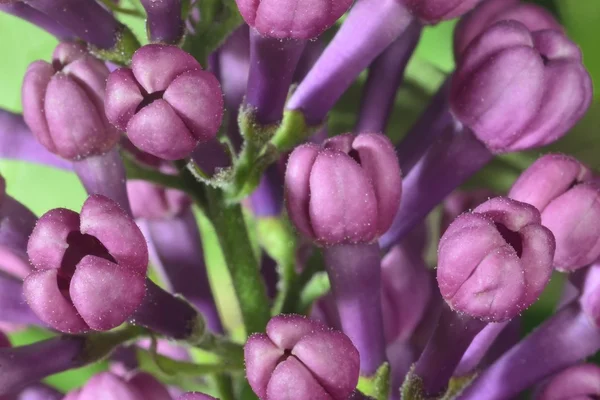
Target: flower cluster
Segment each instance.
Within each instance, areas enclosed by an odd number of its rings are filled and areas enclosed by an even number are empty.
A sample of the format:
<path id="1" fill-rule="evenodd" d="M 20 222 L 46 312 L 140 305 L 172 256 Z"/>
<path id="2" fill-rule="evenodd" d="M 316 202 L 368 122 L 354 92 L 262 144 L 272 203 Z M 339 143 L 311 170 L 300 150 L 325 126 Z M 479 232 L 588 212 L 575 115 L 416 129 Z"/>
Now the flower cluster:
<path id="1" fill-rule="evenodd" d="M 550 152 L 524 166 L 508 190 L 471 178 L 499 156 L 546 147 L 562 138 L 583 118 L 593 99 L 592 82 L 579 49 L 548 9 L 515 0 L 131 0 L 0 0 L 0 9 L 40 27 L 59 39 L 51 60 L 36 60 L 24 71 L 21 114 L 0 109 L 0 157 L 41 164 L 75 173 L 88 195 L 78 211 L 54 207 L 38 217 L 23 202 L 10 196 L 11 186 L 0 175 L 0 399 L 259 400 L 504 400 L 532 389 L 537 400 L 579 399 L 600 397 L 600 367 L 585 360 L 600 350 L 600 178 L 592 168 L 571 155 Z M 424 27 L 457 18 L 454 40 L 455 67 L 400 142 L 388 127 L 392 115 L 409 112 L 394 105 Z M 519 328 L 554 276 L 566 275 L 562 296 L 554 312 L 524 337 Z M 329 120 L 340 98 L 356 85 L 363 85 L 357 116 L 344 116 L 355 128 L 340 133 Z M 54 387 L 46 377 L 95 364 L 94 375 Z M 142 42 L 118 17 L 126 14 L 145 21 L 147 37 Z M 43 332 L 46 339 L 13 346 L 24 332 Z"/>

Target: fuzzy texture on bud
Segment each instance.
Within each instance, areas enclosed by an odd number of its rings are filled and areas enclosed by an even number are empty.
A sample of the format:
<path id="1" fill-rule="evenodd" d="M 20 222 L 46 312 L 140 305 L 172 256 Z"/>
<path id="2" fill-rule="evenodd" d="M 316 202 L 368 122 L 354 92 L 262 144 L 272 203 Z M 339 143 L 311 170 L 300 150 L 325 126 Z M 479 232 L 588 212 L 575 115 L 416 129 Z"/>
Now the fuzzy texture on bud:
<path id="1" fill-rule="evenodd" d="M 83 45 L 72 43 L 61 43 L 55 49 L 52 62 L 36 61 L 29 66 L 25 75 L 22 88 L 22 99 L 24 119 L 38 141 L 51 152 L 69 160 L 77 160 L 92 156 L 104 154 L 113 148 L 119 140 L 119 133 L 107 122 L 104 111 L 104 90 L 109 71 L 104 63 L 87 53 Z"/>
<path id="2" fill-rule="evenodd" d="M 482 0 L 400 0 L 406 5 L 413 15 L 414 15 L 422 21 L 429 24 L 434 24 L 443 20 L 447 20 L 456 18 L 469 11 Z"/>
<path id="3" fill-rule="evenodd" d="M 600 367 L 593 364 L 582 364 L 567 369 L 553 377 L 540 394 L 536 396 L 536 400 L 571 400 L 582 399 L 580 400 L 591 399 L 600 396 Z"/>
<path id="4" fill-rule="evenodd" d="M 463 214 L 452 223 L 441 238 L 438 250 L 437 279 L 441 294 L 449 305 L 455 310 L 489 322 L 501 322 L 512 318 L 536 301 L 550 279 L 555 243 L 552 233 L 542 225 L 539 211 L 530 205 L 506 198 L 498 197 L 485 202 L 471 212 Z"/>
<path id="5" fill-rule="evenodd" d="M 244 348 L 246 368 L 246 376 L 253 390 L 261 400 L 309 399 L 320 400 L 346 400 L 355 388 L 359 378 L 359 355 L 349 338 L 339 331 L 332 330 L 320 323 L 298 315 L 280 315 L 271 319 L 266 328 L 266 334 L 254 334 L 248 340 Z"/>
<path id="6" fill-rule="evenodd" d="M 509 192 L 509 197 L 534 205 L 541 212 L 543 225 L 552 231 L 556 240 L 556 253 L 554 259 L 554 267 L 562 271 L 572 271 L 588 265 L 597 260 L 600 255 L 600 182 L 593 178 L 591 170 L 576 159 L 562 154 L 550 154 L 541 157 L 522 173 Z"/>
<path id="7" fill-rule="evenodd" d="M 401 175 L 397 157 L 393 146 L 387 137 L 381 134 L 369 133 L 357 135 L 347 134 L 338 136 L 326 141 L 322 147 L 312 144 L 303 145 L 295 149 L 289 158 L 285 180 L 285 193 L 288 212 L 292 221 L 300 232 L 318 243 L 327 246 L 344 243 L 367 243 L 375 240 L 388 229 L 398 209 L 401 195 Z"/>
<path id="8" fill-rule="evenodd" d="M 35 269 L 24 281 L 24 292 L 27 302 L 40 319 L 59 331 L 70 333 L 78 333 L 90 330 L 109 330 L 123 323 L 140 305 L 145 293 L 145 278 L 148 261 L 148 252 L 145 239 L 132 218 L 113 201 L 103 196 L 93 195 L 86 200 L 80 214 L 66 209 L 53 209 L 40 218 L 29 239 L 27 251 L 31 262 Z"/>
<path id="9" fill-rule="evenodd" d="M 239 10 L 247 24 L 265 36 L 283 39 L 291 38 L 296 39 L 314 39 L 333 25 L 352 5 L 353 0 L 236 0 Z"/>
<path id="10" fill-rule="evenodd" d="M 477 138 L 493 153 L 500 153 L 524 150 L 549 144 L 560 138 L 584 115 L 592 100 L 592 81 L 582 62 L 580 49 L 562 33 L 555 30 L 547 30 L 532 32 L 522 23 L 515 21 L 501 21 L 488 28 L 467 47 L 452 80 L 450 97 L 452 112 L 460 122 L 472 129 Z"/>
<path id="11" fill-rule="evenodd" d="M 508 20 L 512 20 L 517 21 L 523 24 L 532 32 L 542 30 L 550 29 L 562 32 L 563 28 L 551 13 L 543 7 L 535 4 L 520 2 L 520 0 L 488 0 L 480 2 L 477 7 L 460 19 L 455 29 L 454 42 L 455 57 L 459 59 L 468 45 L 488 27 L 499 21 Z"/>
<path id="12" fill-rule="evenodd" d="M 220 126 L 223 114 L 223 97 L 219 83 L 213 74 L 203 70 L 198 62 L 189 54 L 175 46 L 152 44 L 141 47 L 135 52 L 132 59 L 131 68 L 121 68 L 111 73 L 106 84 L 105 108 L 108 120 L 119 129 L 126 132 L 128 137 L 135 146 L 148 153 L 167 160 L 181 159 L 189 156 L 199 143 L 206 142 L 214 138 Z"/>

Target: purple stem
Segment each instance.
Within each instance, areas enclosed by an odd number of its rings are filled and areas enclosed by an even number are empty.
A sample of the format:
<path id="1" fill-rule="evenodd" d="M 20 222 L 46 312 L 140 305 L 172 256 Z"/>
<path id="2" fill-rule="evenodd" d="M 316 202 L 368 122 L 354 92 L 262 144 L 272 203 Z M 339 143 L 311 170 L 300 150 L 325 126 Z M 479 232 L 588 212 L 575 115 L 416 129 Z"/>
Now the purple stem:
<path id="1" fill-rule="evenodd" d="M 387 248 L 398 242 L 413 228 L 438 204 L 449 194 L 489 162 L 493 157 L 492 153 L 480 142 L 468 128 L 456 123 L 445 130 L 429 148 L 416 164 L 403 179 L 403 196 L 401 204 L 390 229 L 381 237 L 379 242 L 382 248 Z"/>
<path id="2" fill-rule="evenodd" d="M 150 280 L 146 278 L 146 294 L 142 303 L 129 319 L 130 323 L 150 329 L 172 339 L 179 340 L 185 340 L 195 333 L 196 324 L 201 317 L 196 309 L 186 301 L 176 297 L 162 289 Z"/>
<path id="3" fill-rule="evenodd" d="M 400 389 L 404 381 L 405 376 L 409 372 L 411 365 L 415 362 L 416 356 L 414 347 L 411 343 L 404 340 L 398 340 L 387 347 L 387 356 L 391 367 L 390 386 L 390 400 L 400 400 Z"/>
<path id="4" fill-rule="evenodd" d="M 132 215 L 126 188 L 126 172 L 117 147 L 106 153 L 98 156 L 93 156 L 77 161 L 73 162 L 73 168 L 82 183 L 88 194 L 98 194 L 103 195 L 115 201 L 127 212 Z"/>
<path id="5" fill-rule="evenodd" d="M 427 108 L 401 142 L 396 148 L 400 162 L 401 169 L 406 176 L 410 171 L 424 154 L 432 143 L 444 132 L 452 127 L 455 123 L 454 119 L 450 112 L 449 98 L 450 78 L 448 78 L 440 87 L 435 95 L 430 102 Z"/>
<path id="6" fill-rule="evenodd" d="M 25 346 L 0 349 L 0 395 L 14 392 L 30 384 L 35 383 L 48 376 L 56 373 L 83 366 L 86 362 L 82 355 L 85 350 L 85 336 L 62 336 Z"/>
<path id="7" fill-rule="evenodd" d="M 454 374 L 461 377 L 474 371 L 480 364 L 498 337 L 508 325 L 510 321 L 488 324 L 474 339 L 463 356 Z"/>
<path id="8" fill-rule="evenodd" d="M 477 368 L 481 369 L 490 365 L 507 352 L 521 340 L 521 317 L 515 317 L 510 321 L 508 325 L 498 336 L 489 349 L 483 360 Z"/>
<path id="9" fill-rule="evenodd" d="M 170 292 L 182 295 L 196 307 L 203 314 L 208 328 L 214 333 L 222 333 L 223 329 L 211 289 L 204 258 L 200 233 L 192 210 L 188 209 L 180 216 L 167 219 L 139 221 L 148 241 L 151 262 Z"/>
<path id="10" fill-rule="evenodd" d="M 111 13 L 94 0 L 24 0 L 28 5 L 47 15 L 71 31 L 83 40 L 103 49 L 110 49 L 114 47 L 116 43 L 123 26 L 119 23 Z"/>
<path id="11" fill-rule="evenodd" d="M 376 242 L 372 244 L 342 244 L 324 248 L 326 269 L 329 276 L 333 295 L 335 299 L 343 331 L 350 338 L 360 354 L 361 368 L 361 374 L 368 376 L 373 375 L 386 360 L 385 343 L 381 305 L 381 272 L 379 248 Z"/>
<path id="12" fill-rule="evenodd" d="M 384 132 L 393 109 L 397 92 L 402 83 L 406 66 L 419 40 L 423 24 L 415 20 L 408 27 L 405 32 L 390 45 L 373 63 L 369 68 L 368 78 L 363 93 L 357 124 L 355 130 L 357 132 Z"/>
<path id="13" fill-rule="evenodd" d="M 348 14 L 346 19 L 319 59 L 289 100 L 287 108 L 293 110 L 301 110 L 309 125 L 319 125 L 340 97 L 356 79 L 361 72 L 381 53 L 409 28 L 414 19 L 399 0 L 358 0 Z"/>
<path id="14" fill-rule="evenodd" d="M 76 37 L 73 33 L 45 14 L 19 1 L 19 2 L 4 4 L 0 4 L 0 11 L 2 11 L 20 18 L 46 31 L 61 41 L 65 41 L 72 40 Z"/>
<path id="15" fill-rule="evenodd" d="M 141 0 L 141 3 L 145 10 L 147 15 L 147 29 L 150 41 L 169 44 L 179 44 L 183 36 L 185 26 L 181 15 L 182 9 L 181 0 L 163 0 L 159 1 L 153 0 Z"/>
<path id="16" fill-rule="evenodd" d="M 281 120 L 285 103 L 296 67 L 306 44 L 306 40 L 283 40 L 263 36 L 253 29 L 250 29 L 250 67 L 246 99 L 246 103 L 255 110 L 255 116 L 258 123 L 262 125 L 275 124 Z"/>
<path id="17" fill-rule="evenodd" d="M 10 112 L 6 110 L 0 109 L 0 158 L 17 160 L 46 165 L 61 169 L 70 170 L 73 168 L 71 163 L 51 153 L 37 141 L 25 123 L 23 119 L 22 115 Z M 7 6 L 29 7 L 21 3 L 14 3 L 7 5 L 0 5 L 0 9 Z M 38 12 L 32 9 L 36 13 Z"/>
<path id="18" fill-rule="evenodd" d="M 481 374 L 465 392 L 460 396 L 460 400 L 472 400 L 485 398 L 487 400 L 501 400 L 514 397 L 519 393 L 549 376 L 579 362 L 600 349 L 600 332 L 598 328 L 586 314 L 582 311 L 577 301 L 562 309 L 501 357 Z"/>
<path id="19" fill-rule="evenodd" d="M 22 280 L 0 271 L 0 322 L 14 324 L 46 326 L 33 312 L 26 303 L 23 294 L 23 289 Z"/>
<path id="20" fill-rule="evenodd" d="M 465 314 L 458 314 L 445 305 L 443 309 L 437 326 L 424 350 L 415 365 L 414 374 L 422 379 L 423 389 L 427 396 L 436 396 L 442 394 L 446 388 L 461 358 L 475 336 L 485 327 L 486 323 Z"/>

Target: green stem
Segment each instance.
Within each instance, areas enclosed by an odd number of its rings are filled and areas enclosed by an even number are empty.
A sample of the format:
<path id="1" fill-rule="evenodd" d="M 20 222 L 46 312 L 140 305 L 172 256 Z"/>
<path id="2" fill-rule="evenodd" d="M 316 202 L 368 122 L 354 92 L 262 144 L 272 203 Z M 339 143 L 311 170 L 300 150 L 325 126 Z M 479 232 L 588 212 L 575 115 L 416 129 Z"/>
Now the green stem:
<path id="1" fill-rule="evenodd" d="M 213 334 L 207 331 L 199 341 L 193 344 L 195 347 L 215 354 L 235 367 L 241 366 L 243 369 L 244 361 L 243 346 L 237 343 L 231 341 L 226 337 Z"/>
<path id="2" fill-rule="evenodd" d="M 109 355 L 116 347 L 133 341 L 143 336 L 149 335 L 149 333 L 146 329 L 132 325 L 127 325 L 123 328 L 107 332 L 96 332 L 86 335 L 84 353 L 82 358 L 90 363 L 100 360 Z"/>
<path id="3" fill-rule="evenodd" d="M 270 317 L 269 302 L 264 283 L 260 274 L 260 269 L 252 248 L 240 204 L 227 204 L 222 191 L 212 188 L 206 188 L 208 204 L 208 214 L 214 225 L 234 287 L 247 333 L 263 332 Z"/>
<path id="4" fill-rule="evenodd" d="M 324 259 L 321 251 L 315 249 L 312 254 L 305 267 L 295 280 L 292 281 L 283 301 L 282 299 L 281 313 L 301 313 L 306 310 L 302 310 L 301 298 L 303 291 L 317 272 L 324 271 Z"/>
<path id="5" fill-rule="evenodd" d="M 121 154 L 126 170 L 128 180 L 129 179 L 145 180 L 162 186 L 187 192 L 193 192 L 193 188 L 186 184 L 183 178 L 176 175 L 165 174 L 155 169 L 143 165 L 135 161 L 132 156 L 131 156 L 123 152 Z"/>
<path id="6" fill-rule="evenodd" d="M 215 374 L 214 378 L 217 388 L 219 395 L 220 400 L 235 400 L 235 396 L 233 388 L 233 382 L 231 376 L 226 374 L 220 373 L 222 374 Z"/>

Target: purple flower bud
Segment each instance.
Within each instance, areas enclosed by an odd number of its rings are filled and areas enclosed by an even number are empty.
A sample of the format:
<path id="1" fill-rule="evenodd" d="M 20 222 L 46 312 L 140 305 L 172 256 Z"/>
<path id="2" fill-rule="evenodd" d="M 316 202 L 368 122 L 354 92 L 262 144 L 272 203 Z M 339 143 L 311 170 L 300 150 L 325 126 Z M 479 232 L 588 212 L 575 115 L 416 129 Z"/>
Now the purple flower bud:
<path id="1" fill-rule="evenodd" d="M 485 202 L 472 212 L 461 215 L 450 225 L 440 240 L 438 251 L 437 281 L 442 295 L 448 304 L 455 310 L 489 322 L 501 322 L 512 318 L 532 304 L 539 296 L 550 278 L 555 245 L 552 233 L 541 224 L 541 218 L 537 209 L 530 205 L 506 198 L 498 197 Z"/>
<path id="2" fill-rule="evenodd" d="M 421 20 L 426 23 L 434 24 L 443 20 L 447 20 L 455 18 L 467 12 L 480 2 L 482 0 L 446 0 L 442 1 L 436 0 L 401 0 L 411 12 Z"/>
<path id="3" fill-rule="evenodd" d="M 401 194 L 401 174 L 393 145 L 385 135 L 372 133 L 356 135 L 346 134 L 327 140 L 323 147 L 310 144 L 299 147 L 291 154 L 286 172 L 285 186 L 288 212 L 297 229 L 305 235 L 322 245 L 331 245 L 343 243 L 367 243 L 375 240 L 388 229 L 399 205 Z"/>
<path id="4" fill-rule="evenodd" d="M 109 372 L 100 372 L 90 379 L 74 398 L 76 400 L 116 399 L 123 400 L 170 400 L 172 399 L 166 388 L 151 376 L 147 374 L 140 373 L 127 380 L 125 380 Z"/>
<path id="5" fill-rule="evenodd" d="M 0 348 L 2 348 L 11 347 L 11 343 L 7 336 L 2 332 L 0 330 Z"/>
<path id="6" fill-rule="evenodd" d="M 61 43 L 55 48 L 52 64 L 42 61 L 36 61 L 29 66 L 24 79 L 22 89 L 22 98 L 25 121 L 39 142 L 51 152 L 69 160 L 76 160 L 105 153 L 114 147 L 119 139 L 119 134 L 108 122 L 104 115 L 104 87 L 109 71 L 101 61 L 88 54 L 82 45 L 71 43 Z"/>
<path id="7" fill-rule="evenodd" d="M 107 80 L 105 104 L 107 119 L 119 129 L 126 132 L 132 143 L 142 150 L 163 159 L 174 160 L 187 157 L 199 143 L 208 141 L 214 138 L 220 126 L 223 114 L 223 97 L 218 81 L 212 73 L 202 70 L 200 64 L 189 54 L 175 46 L 151 44 L 143 47 L 136 51 L 132 59 L 131 68 L 122 68 L 111 73 Z"/>
<path id="8" fill-rule="evenodd" d="M 106 197 L 95 195 L 89 197 L 84 204 L 80 214 L 66 209 L 53 209 L 40 218 L 29 240 L 27 251 L 32 264 L 37 269 L 24 280 L 24 293 L 28 304 L 41 319 L 57 330 L 69 333 L 77 333 L 89 330 L 109 330 L 123 323 L 141 303 L 145 293 L 145 277 L 148 260 L 148 251 L 144 237 L 131 217 L 115 203 Z"/>
<path id="9" fill-rule="evenodd" d="M 541 6 L 529 3 L 523 3 L 518 0 L 487 0 L 479 3 L 477 7 L 460 19 L 455 30 L 454 44 L 455 56 L 458 60 L 470 43 L 488 27 L 499 21 L 508 20 L 514 20 L 522 23 L 532 32 L 540 30 L 551 29 L 559 31 L 564 30 L 551 13 Z"/>
<path id="10" fill-rule="evenodd" d="M 180 215 L 191 206 L 191 199 L 185 193 L 181 191 L 160 186 L 141 180 L 127 180 L 127 191 L 134 218 L 155 219 L 171 218 Z"/>
<path id="11" fill-rule="evenodd" d="M 443 202 L 443 211 L 441 225 L 441 233 L 445 232 L 449 225 L 460 215 L 465 212 L 470 211 L 487 200 L 495 196 L 489 189 L 477 189 L 469 191 L 463 191 L 459 189 L 450 194 Z M 525 200 L 514 198 L 514 199 L 531 204 Z"/>
<path id="12" fill-rule="evenodd" d="M 501 21 L 490 27 L 472 42 L 466 50 L 453 78 L 450 97 L 453 113 L 462 123 L 471 128 L 479 140 L 495 153 L 522 150 L 549 144 L 564 135 L 583 115 L 591 103 L 592 88 L 591 79 L 581 62 L 581 53 L 577 46 L 559 31 L 549 30 L 531 32 L 522 23 L 514 21 Z"/>
<path id="13" fill-rule="evenodd" d="M 567 369 L 553 377 L 540 394 L 536 396 L 536 400 L 561 400 L 566 399 L 579 400 L 591 399 L 600 395 L 600 367 L 593 364 L 581 364 Z"/>
<path id="14" fill-rule="evenodd" d="M 266 334 L 254 334 L 248 340 L 245 347 L 246 376 L 253 390 L 261 400 L 271 400 L 299 398 L 346 400 L 355 388 L 358 381 L 359 371 L 359 355 L 352 343 L 343 333 L 331 330 L 320 323 L 298 315 L 280 315 L 271 319 L 266 328 Z"/>
<path id="15" fill-rule="evenodd" d="M 236 0 L 239 10 L 247 24 L 254 28 L 263 35 L 281 39 L 287 38 L 300 39 L 311 39 L 318 36 L 333 25 L 352 5 L 352 0 L 274 0 L 264 0 L 260 1 L 248 0 Z"/>
<path id="16" fill-rule="evenodd" d="M 554 259 L 554 267 L 563 271 L 572 271 L 590 264 L 600 257 L 600 183 L 592 178 L 591 170 L 572 157 L 559 154 L 550 154 L 540 158 L 527 169 L 514 184 L 509 193 L 510 197 L 517 200 L 527 202 L 535 206 L 540 210 L 542 217 L 542 223 L 552 231 L 556 240 L 556 253 Z"/>
<path id="17" fill-rule="evenodd" d="M 182 394 L 179 398 L 178 396 L 177 400 L 219 400 L 215 398 L 202 393 L 196 392 L 189 392 Z"/>
<path id="18" fill-rule="evenodd" d="M 147 14 L 147 30 L 151 41 L 177 45 L 182 39 L 184 32 L 184 23 L 182 17 L 182 7 L 181 0 L 140 0 Z"/>

